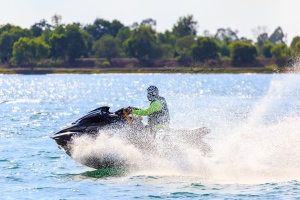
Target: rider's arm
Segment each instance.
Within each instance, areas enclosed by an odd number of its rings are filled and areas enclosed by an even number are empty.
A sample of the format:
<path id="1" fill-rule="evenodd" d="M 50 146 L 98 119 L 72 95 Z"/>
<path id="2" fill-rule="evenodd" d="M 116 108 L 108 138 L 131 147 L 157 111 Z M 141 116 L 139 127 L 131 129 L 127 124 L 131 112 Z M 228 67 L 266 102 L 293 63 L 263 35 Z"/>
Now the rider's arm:
<path id="1" fill-rule="evenodd" d="M 162 104 L 161 101 L 157 100 L 155 101 L 152 103 L 151 103 L 149 107 L 143 110 L 132 110 L 132 113 L 140 116 L 147 116 L 155 112 L 161 111 L 163 107 L 162 108 Z"/>

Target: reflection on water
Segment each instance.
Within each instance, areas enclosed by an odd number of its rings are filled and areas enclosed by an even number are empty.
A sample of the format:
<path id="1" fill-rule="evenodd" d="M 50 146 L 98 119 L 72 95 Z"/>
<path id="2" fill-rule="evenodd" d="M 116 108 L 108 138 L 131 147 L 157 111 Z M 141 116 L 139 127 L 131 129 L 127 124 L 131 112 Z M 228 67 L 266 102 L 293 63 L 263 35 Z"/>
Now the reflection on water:
<path id="1" fill-rule="evenodd" d="M 77 181 L 79 180 L 90 179 L 92 180 L 103 179 L 111 177 L 121 177 L 126 176 L 127 172 L 125 168 L 108 168 L 110 169 L 105 169 L 97 170 L 87 171 L 79 174 L 73 175 L 71 175 L 73 179 Z"/>

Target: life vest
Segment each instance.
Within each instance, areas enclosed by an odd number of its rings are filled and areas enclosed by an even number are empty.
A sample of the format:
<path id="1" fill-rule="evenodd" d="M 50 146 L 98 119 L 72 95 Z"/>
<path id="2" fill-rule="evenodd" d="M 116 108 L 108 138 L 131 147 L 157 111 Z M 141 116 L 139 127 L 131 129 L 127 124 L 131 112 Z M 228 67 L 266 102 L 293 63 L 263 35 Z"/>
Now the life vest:
<path id="1" fill-rule="evenodd" d="M 148 116 L 148 125 L 152 128 L 153 128 L 157 125 L 168 125 L 170 121 L 169 112 L 167 104 L 165 100 L 165 98 L 159 96 L 158 98 L 150 103 L 150 105 L 155 101 L 159 100 L 162 104 L 162 110 L 153 113 Z"/>

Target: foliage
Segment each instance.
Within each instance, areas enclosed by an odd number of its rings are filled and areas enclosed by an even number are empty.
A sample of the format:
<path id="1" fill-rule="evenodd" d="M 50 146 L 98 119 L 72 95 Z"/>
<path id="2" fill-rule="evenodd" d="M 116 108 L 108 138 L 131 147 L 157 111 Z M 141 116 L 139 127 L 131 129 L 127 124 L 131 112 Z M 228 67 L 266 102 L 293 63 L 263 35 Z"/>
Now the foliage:
<path id="1" fill-rule="evenodd" d="M 270 58 L 272 57 L 271 50 L 272 49 L 274 45 L 273 44 L 269 42 L 265 42 L 263 45 L 262 49 L 262 53 L 265 58 Z"/>
<path id="2" fill-rule="evenodd" d="M 163 33 L 158 33 L 157 35 L 158 43 L 163 44 L 169 44 L 173 47 L 174 47 L 176 43 L 176 39 L 177 39 L 175 35 L 171 32 L 167 30 Z"/>
<path id="3" fill-rule="evenodd" d="M 36 63 L 42 59 L 47 57 L 50 47 L 40 38 L 36 38 L 32 39 L 24 37 L 21 37 L 13 46 L 13 60 L 14 64 L 18 65 L 25 64 L 32 64 Z"/>
<path id="4" fill-rule="evenodd" d="M 111 65 L 111 63 L 107 61 L 105 61 L 101 63 L 101 66 L 105 68 L 108 67 L 112 66 Z"/>
<path id="5" fill-rule="evenodd" d="M 282 60 L 289 58 L 291 56 L 291 52 L 290 49 L 288 49 L 287 45 L 284 43 L 279 43 L 281 44 L 277 44 L 271 49 L 271 53 L 274 58 L 279 59 L 277 60 L 284 59 Z"/>
<path id="6" fill-rule="evenodd" d="M 254 61 L 257 54 L 257 50 L 256 49 L 251 43 L 242 41 L 236 41 L 234 42 L 233 42 L 229 45 L 230 53 L 231 58 L 233 63 L 250 63 Z"/>
<path id="7" fill-rule="evenodd" d="M 280 28 L 282 27 L 279 27 L 275 29 L 275 30 L 271 35 L 269 39 L 270 42 L 274 44 L 283 43 L 284 43 L 283 38 L 284 38 L 284 34 L 282 29 Z"/>
<path id="8" fill-rule="evenodd" d="M 51 22 L 52 20 L 53 27 L 56 27 L 60 25 L 61 23 L 62 17 L 59 15 L 55 14 L 55 15 L 51 17 Z"/>
<path id="9" fill-rule="evenodd" d="M 44 30 L 49 29 L 52 27 L 51 25 L 47 23 L 48 22 L 44 19 L 40 20 L 42 21 L 36 23 L 30 27 L 30 29 L 34 37 L 37 37 L 41 36 Z"/>
<path id="10" fill-rule="evenodd" d="M 151 66 L 154 59 L 163 58 L 177 58 L 180 63 L 185 66 L 189 66 L 192 60 L 197 61 L 220 58 L 220 61 L 228 63 L 229 55 L 233 63 L 241 63 L 252 62 L 256 56 L 267 58 L 275 57 L 283 62 L 294 53 L 300 53 L 300 37 L 296 36 L 291 43 L 289 47 L 284 44 L 286 36 L 279 26 L 268 38 L 267 27 L 259 27 L 253 30 L 257 40 L 255 44 L 243 37 L 238 37 L 238 31 L 234 31 L 230 28 L 219 28 L 214 35 L 204 30 L 204 37 L 197 36 L 198 22 L 194 19 L 193 15 L 188 15 L 180 18 L 173 26 L 171 31 L 167 30 L 164 32 L 156 32 L 157 21 L 151 18 L 145 19 L 140 23 L 135 23 L 129 27 L 123 25 L 120 21 L 116 20 L 109 21 L 104 19 L 98 18 L 91 24 L 83 25 L 79 23 L 61 24 L 61 15 L 53 15 L 51 25 L 44 19 L 33 24 L 30 29 L 26 29 L 10 24 L 0 25 L 0 57 L 3 63 L 10 63 L 12 57 L 13 51 L 15 51 L 13 59 L 14 63 L 34 63 L 44 67 L 46 63 L 58 63 L 67 61 L 71 62 L 78 58 L 85 57 L 105 57 L 110 63 L 112 58 L 117 57 L 133 57 L 138 59 L 140 64 L 146 66 Z M 33 61 L 32 55 L 38 55 L 31 50 L 30 46 L 35 46 L 36 43 L 43 43 L 48 49 L 47 57 L 41 56 L 36 59 L 47 58 L 47 60 L 42 61 Z M 36 38 L 39 42 L 35 41 Z M 13 48 L 16 43 L 15 49 Z"/>
<path id="11" fill-rule="evenodd" d="M 124 27 L 124 28 L 119 30 L 117 35 L 116 36 L 117 40 L 118 38 L 121 43 L 122 43 L 128 39 L 131 35 L 131 31 L 129 27 Z"/>
<path id="12" fill-rule="evenodd" d="M 180 17 L 177 23 L 173 26 L 172 31 L 175 36 L 179 38 L 189 35 L 195 35 L 197 34 L 198 22 L 193 19 L 193 15 L 189 15 L 185 17 Z"/>
<path id="13" fill-rule="evenodd" d="M 78 26 L 74 25 L 69 25 L 67 26 L 66 27 L 66 34 L 68 43 L 67 50 L 67 56 L 69 61 L 71 62 L 75 60 L 76 58 L 80 58 L 83 54 L 87 48 L 84 39 L 84 37 Z"/>
<path id="14" fill-rule="evenodd" d="M 111 66 L 111 59 L 119 56 L 119 54 L 120 50 L 118 46 L 119 46 L 117 39 L 110 35 L 104 35 L 100 40 L 95 42 L 93 48 L 93 50 L 98 57 L 103 57 L 107 58 L 107 59 Z"/>
<path id="15" fill-rule="evenodd" d="M 295 44 L 294 51 L 296 54 L 299 54 L 300 50 L 300 40 Z"/>
<path id="16" fill-rule="evenodd" d="M 199 38 L 198 38 L 196 43 L 192 45 L 191 50 L 191 54 L 192 58 L 196 61 L 204 61 L 210 59 L 216 59 L 218 56 L 218 52 L 220 48 L 217 43 L 215 39 L 211 37 L 201 37 Z"/>
<path id="17" fill-rule="evenodd" d="M 18 38 L 25 37 L 32 37 L 32 35 L 31 31 L 27 29 L 23 29 L 17 26 L 16 26 L 6 25 L 8 26 L 3 26 L 0 31 L 1 32 L 0 39 L 0 56 L 8 56 L 12 55 L 12 51 L 14 43 L 20 39 Z M 6 31 L 3 31 L 4 30 Z"/>
<path id="18" fill-rule="evenodd" d="M 188 35 L 181 38 L 178 38 L 175 45 L 175 48 L 178 54 L 180 54 L 184 52 L 188 52 L 193 44 L 196 42 L 195 38 L 196 37 L 192 35 Z"/>
<path id="19" fill-rule="evenodd" d="M 95 41 L 100 39 L 103 36 L 109 34 L 107 35 L 111 35 L 115 37 L 122 28 L 124 28 L 124 26 L 121 22 L 117 20 L 113 20 L 112 23 L 108 21 L 103 19 L 97 18 L 92 25 L 88 25 L 83 29 L 85 30 L 91 35 Z"/>
<path id="20" fill-rule="evenodd" d="M 291 48 L 294 49 L 297 42 L 300 41 L 300 36 L 295 36 L 292 41 L 290 45 Z"/>
<path id="21" fill-rule="evenodd" d="M 223 40 L 231 41 L 235 41 L 239 39 L 237 35 L 237 31 L 233 31 L 229 28 L 225 29 L 223 28 L 219 28 L 217 31 L 217 32 L 214 37 L 219 41 L 225 41 Z"/>
<path id="22" fill-rule="evenodd" d="M 65 34 L 61 34 L 53 33 L 51 37 L 50 36 L 51 52 L 51 56 L 55 59 L 61 58 L 61 59 L 65 60 L 66 58 L 68 42 L 67 36 Z"/>
<path id="23" fill-rule="evenodd" d="M 174 57 L 174 53 L 175 53 L 174 49 L 171 44 L 162 44 L 161 43 L 160 48 L 162 52 L 162 58 L 172 58 Z"/>
<path id="24" fill-rule="evenodd" d="M 150 64 L 151 60 L 160 56 L 159 54 L 160 54 L 157 42 L 155 35 L 155 32 L 151 27 L 147 26 L 141 26 L 134 30 L 133 31 L 131 37 L 124 42 L 125 49 L 128 56 L 136 58 L 141 62 L 143 62 L 147 64 Z"/>

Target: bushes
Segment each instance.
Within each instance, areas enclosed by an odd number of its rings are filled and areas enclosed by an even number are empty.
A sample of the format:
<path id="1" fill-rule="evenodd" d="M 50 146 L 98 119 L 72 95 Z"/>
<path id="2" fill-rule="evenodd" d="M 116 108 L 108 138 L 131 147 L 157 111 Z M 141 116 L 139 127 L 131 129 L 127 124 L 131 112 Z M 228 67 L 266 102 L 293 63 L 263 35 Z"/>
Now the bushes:
<path id="1" fill-rule="evenodd" d="M 249 42 L 239 41 L 235 41 L 229 45 L 230 52 L 230 56 L 232 60 L 233 63 L 250 63 L 254 61 L 256 56 L 257 56 L 257 51 L 254 45 L 253 45 Z"/>

